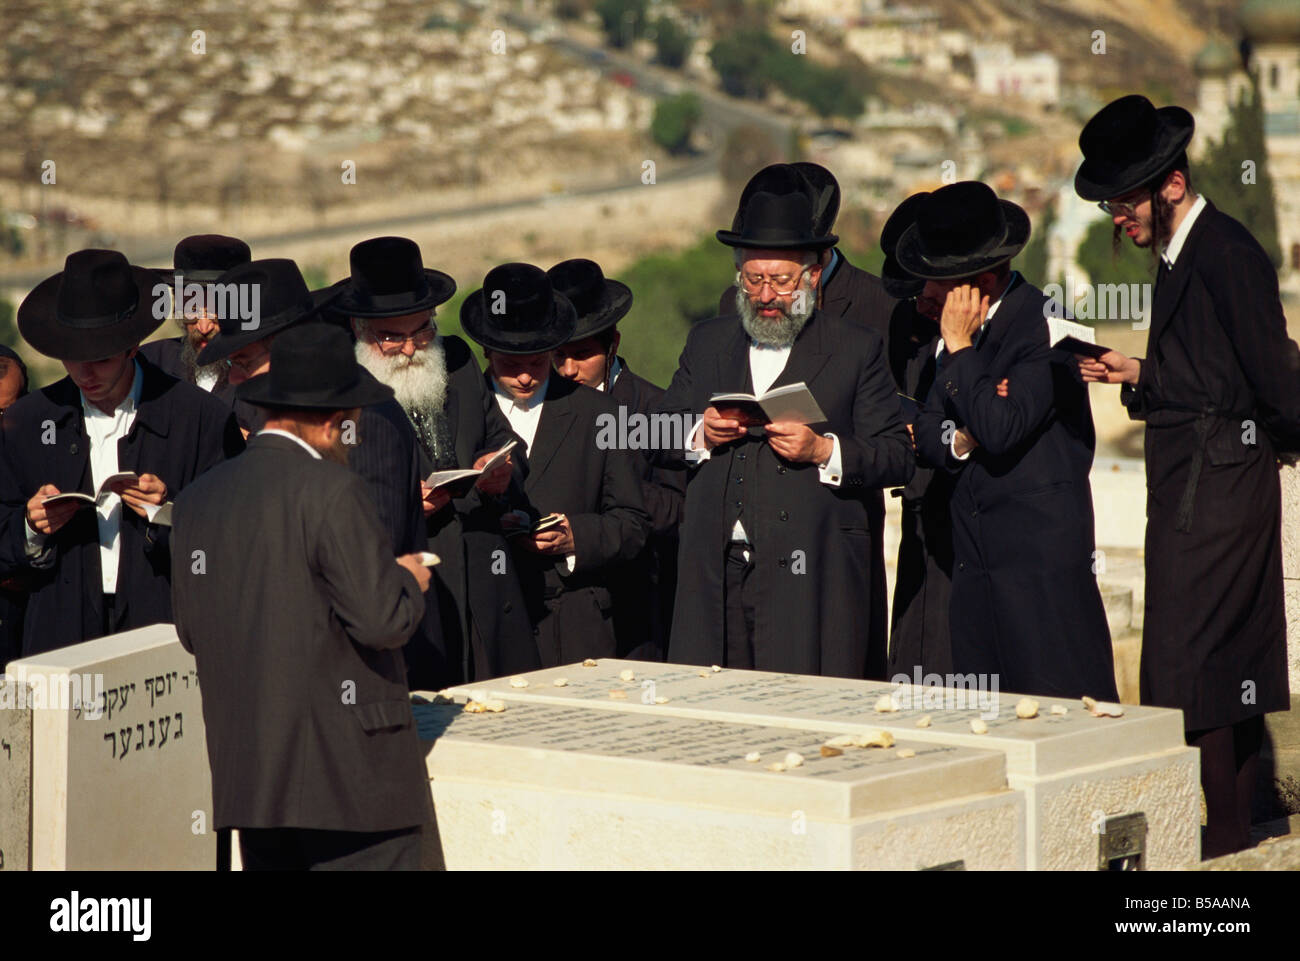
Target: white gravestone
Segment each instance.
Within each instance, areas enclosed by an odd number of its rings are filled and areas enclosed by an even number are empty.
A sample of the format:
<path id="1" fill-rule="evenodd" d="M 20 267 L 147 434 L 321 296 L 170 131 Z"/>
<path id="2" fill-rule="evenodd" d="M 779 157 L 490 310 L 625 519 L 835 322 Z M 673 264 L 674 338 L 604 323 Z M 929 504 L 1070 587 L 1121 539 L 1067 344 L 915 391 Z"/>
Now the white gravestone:
<path id="1" fill-rule="evenodd" d="M 212 824 L 210 776 L 194 660 L 180 645 L 172 625 L 154 625 L 10 662 L 7 673 L 28 688 L 31 723 L 30 795 L 31 799 L 30 866 L 34 869 L 211 869 L 216 863 L 215 833 Z"/>
<path id="2" fill-rule="evenodd" d="M 20 870 L 28 868 L 31 818 L 31 738 L 32 710 L 27 705 L 26 690 L 20 695 L 25 707 L 17 707 L 20 699 L 16 681 L 12 683 L 0 673 L 0 870 Z"/>
<path id="3" fill-rule="evenodd" d="M 969 692 L 843 679 L 700 667 L 609 659 L 593 667 L 570 665 L 526 674 L 527 687 L 514 687 L 504 679 L 455 687 L 446 692 L 460 697 L 477 693 L 515 703 L 579 704 L 593 710 L 647 713 L 844 733 L 878 726 L 902 740 L 997 751 L 1005 757 L 1009 787 L 1025 792 L 1027 808 L 1025 865 L 1031 869 L 1096 869 L 1123 816 L 1141 814 L 1147 824 L 1141 866 L 1152 870 L 1191 866 L 1199 861 L 1199 754 L 1185 745 L 1180 711 L 1125 705 L 1123 717 L 1092 717 L 1077 700 L 1039 697 L 1039 717 L 1022 721 L 1014 711 L 1022 695 L 1002 692 L 983 702 Z M 903 695 L 898 712 L 875 712 L 880 697 Z M 979 719 L 987 726 L 987 733 L 973 733 L 972 721 Z M 1065 715 L 1050 714 L 1053 704 L 1067 708 Z M 633 671 L 633 681 L 619 680 L 625 670 Z M 623 697 L 610 697 L 610 691 L 621 689 Z M 930 726 L 916 726 L 928 714 Z"/>
<path id="4" fill-rule="evenodd" d="M 582 706 L 514 702 L 502 713 L 465 714 L 460 704 L 414 704 L 417 725 L 429 748 L 428 765 L 443 855 L 447 868 L 691 869 L 698 868 L 920 869 L 959 862 L 971 869 L 1023 868 L 1024 796 L 1007 788 L 1003 759 L 997 751 L 905 740 L 889 748 L 845 747 L 839 756 L 821 756 L 820 746 L 834 734 L 771 726 L 590 710 Z M 794 751 L 804 763 L 777 773 L 767 768 Z M 752 751 L 762 756 L 757 764 L 744 759 Z"/>

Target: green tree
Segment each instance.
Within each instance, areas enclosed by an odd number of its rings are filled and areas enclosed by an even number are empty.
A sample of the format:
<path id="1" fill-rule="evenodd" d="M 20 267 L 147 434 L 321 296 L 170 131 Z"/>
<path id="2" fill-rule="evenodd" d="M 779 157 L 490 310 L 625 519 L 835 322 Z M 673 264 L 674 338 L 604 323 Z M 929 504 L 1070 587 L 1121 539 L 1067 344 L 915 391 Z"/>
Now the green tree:
<path id="1" fill-rule="evenodd" d="M 651 135 L 655 143 L 667 149 L 672 153 L 683 153 L 688 149 L 692 132 L 702 116 L 702 108 L 698 97 L 691 92 L 657 100 L 653 113 L 650 128 Z"/>
<path id="2" fill-rule="evenodd" d="M 692 39 L 688 31 L 674 20 L 665 16 L 660 16 L 653 22 L 654 38 L 657 61 L 665 66 L 676 69 L 682 67 L 691 49 Z"/>
<path id="3" fill-rule="evenodd" d="M 608 43 L 615 48 L 627 47 L 645 32 L 647 20 L 648 0 L 598 0 L 595 9 L 600 19 Z"/>
<path id="4" fill-rule="evenodd" d="M 1103 218 L 1090 226 L 1080 244 L 1076 259 L 1079 265 L 1088 275 L 1092 283 L 1153 283 L 1154 270 L 1151 255 L 1147 249 L 1137 248 L 1121 232 L 1118 247 L 1113 243 L 1114 231 L 1113 221 Z M 1032 282 L 1036 282 L 1035 277 L 1027 277 Z"/>
<path id="5" fill-rule="evenodd" d="M 775 55 L 782 51 L 781 45 L 763 29 L 749 27 L 729 33 L 715 43 L 710 52 L 710 60 L 719 77 L 724 90 L 731 95 L 739 97 L 761 98 L 766 95 L 769 84 L 769 66 Z"/>

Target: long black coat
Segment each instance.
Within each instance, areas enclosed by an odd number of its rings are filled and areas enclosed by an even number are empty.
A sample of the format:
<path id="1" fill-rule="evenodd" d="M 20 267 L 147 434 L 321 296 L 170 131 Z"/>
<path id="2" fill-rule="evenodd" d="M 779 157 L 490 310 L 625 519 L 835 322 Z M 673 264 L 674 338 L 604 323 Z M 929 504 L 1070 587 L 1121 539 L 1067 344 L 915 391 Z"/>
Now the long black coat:
<path id="1" fill-rule="evenodd" d="M 88 442 L 79 390 L 69 377 L 18 400 L 4 414 L 0 455 L 0 576 L 25 575 L 31 591 L 24 624 L 23 653 L 27 656 L 101 636 L 104 632 L 99 538 L 95 511 L 82 509 L 48 541 L 56 547 L 53 567 L 33 570 L 25 556 L 25 504 L 40 486 L 51 482 L 64 492 L 93 493 Z M 142 371 L 142 392 L 132 428 L 118 446 L 118 469 L 156 474 L 167 486 L 167 499 L 173 499 L 204 471 L 244 450 L 244 440 L 228 407 L 202 390 L 164 374 L 145 359 L 137 358 Z M 169 533 L 124 507 L 121 513 L 115 632 L 171 620 Z M 44 443 L 47 422 L 52 422 L 54 443 Z"/>
<path id="2" fill-rule="evenodd" d="M 175 502 L 172 579 L 176 629 L 182 645 L 196 656 L 212 779 L 215 827 L 387 831 L 422 824 L 426 819 L 428 783 L 412 716 L 401 648 L 419 624 L 425 602 L 414 578 L 395 563 L 388 534 L 381 528 L 365 485 L 350 468 L 313 457 L 291 438 L 265 434 L 251 439 L 247 453 L 202 477 Z M 202 571 L 190 558 L 202 550 Z"/>
<path id="3" fill-rule="evenodd" d="M 870 652 L 879 650 L 881 674 L 886 641 L 872 618 L 872 555 L 881 551 L 870 542 L 871 499 L 882 487 L 907 483 L 915 466 L 881 336 L 861 325 L 815 311 L 794 343 L 786 365 L 773 387 L 805 381 L 830 422 L 814 429 L 839 436 L 843 477 L 838 489 L 821 483 L 816 465 L 787 463 L 776 455 L 765 439 L 754 434 L 714 450 L 710 459 L 690 469 L 679 559 L 679 585 L 669 652 L 670 661 L 694 664 L 724 663 L 724 556 L 736 518 L 746 509 L 745 528 L 754 550 L 758 595 L 765 601 L 756 613 L 754 647 L 757 670 L 862 678 L 868 676 Z M 736 315 L 702 321 L 692 329 L 660 409 L 698 419 L 717 391 L 752 391 L 748 339 Z"/>
<path id="4" fill-rule="evenodd" d="M 889 676 L 902 673 L 912 678 L 918 665 L 922 674 L 946 675 L 953 671 L 949 623 L 953 553 L 949 505 L 955 476 L 947 471 L 919 466 L 907 487 L 894 490 L 901 498 L 901 528 L 890 635 Z M 939 326 L 916 311 L 913 303 L 908 301 L 897 304 L 891 319 L 888 348 L 891 369 L 900 392 L 920 402 L 927 396 L 935 377 L 935 351 Z"/>
<path id="5" fill-rule="evenodd" d="M 506 539 L 500 533 L 499 519 L 503 510 L 522 500 L 521 479 L 501 498 L 485 497 L 475 489 L 427 518 L 429 548 L 443 559 L 434 569 L 436 589 L 441 606 L 441 636 L 428 651 L 407 653 L 427 687 L 439 688 L 462 682 L 527 672 L 541 667 L 520 579 Z M 444 410 L 450 426 L 458 467 L 469 469 L 481 455 L 497 451 L 515 437 L 494 399 L 469 347 L 459 336 L 442 337 L 448 381 Z M 434 464 L 420 446 L 422 478 L 434 471 Z M 511 453 L 516 465 L 522 456 L 522 444 Z M 523 476 L 516 466 L 516 478 Z"/>
<path id="6" fill-rule="evenodd" d="M 863 325 L 887 340 L 892 312 L 897 301 L 888 294 L 880 278 L 852 265 L 842 251 L 836 249 L 839 260 L 830 278 L 825 278 L 820 290 L 820 308 L 823 313 Z M 869 614 L 871 646 L 867 653 L 866 678 L 886 679 L 888 615 L 887 575 L 884 554 L 885 507 L 883 490 L 871 490 L 863 497 L 868 509 L 869 550 L 867 560 L 870 571 L 871 604 Z M 719 314 L 734 314 L 736 289 L 733 285 L 720 299 Z"/>
<path id="7" fill-rule="evenodd" d="M 685 497 L 685 471 L 682 466 L 662 461 L 656 451 L 632 451 L 639 473 L 644 504 L 650 519 L 651 530 L 646 546 L 636 560 L 619 573 L 614 588 L 614 619 L 623 657 L 663 661 L 667 651 L 677 579 L 678 530 L 682 520 Z M 630 370 L 620 357 L 621 371 L 610 391 L 611 399 L 628 410 L 650 417 L 665 391 Z"/>
<path id="8" fill-rule="evenodd" d="M 1288 709 L 1286 634 L 1280 543 L 1280 492 L 1273 434 L 1293 446 L 1300 435 L 1300 352 L 1287 335 L 1275 271 L 1258 243 L 1241 224 L 1208 204 L 1193 224 L 1172 270 L 1161 266 L 1156 286 L 1146 358 L 1142 361 L 1139 384 L 1121 391 L 1132 417 L 1146 421 L 1147 502 L 1145 616 L 1141 666 L 1142 703 L 1181 709 L 1189 731 L 1228 725 L 1265 712 Z M 1180 507 L 1196 460 L 1202 461 L 1189 515 L 1180 519 Z M 1200 418 L 1198 412 L 1210 407 L 1221 413 Z"/>
<path id="9" fill-rule="evenodd" d="M 999 676 L 1000 690 L 1067 697 L 1084 695 L 1113 700 L 1117 698 L 1109 629 L 1093 569 L 1095 534 L 1089 475 L 1096 440 L 1087 391 L 1073 356 L 1049 347 L 1043 293 L 1017 276 L 977 346 L 941 355 L 937 377 L 914 427 L 921 462 L 957 473 L 950 501 L 954 552 L 950 625 L 954 671 Z M 965 463 L 952 459 L 948 445 L 952 427 L 966 427 L 980 444 Z M 996 397 L 996 384 L 1005 377 L 1009 382 L 1009 397 Z"/>
<path id="10" fill-rule="evenodd" d="M 621 567 L 634 561 L 646 545 L 649 529 L 637 464 L 630 451 L 603 448 L 597 444 L 601 414 L 617 418 L 617 404 L 600 392 L 551 373 L 533 444 L 519 459 L 524 477 L 524 493 L 536 514 L 559 513 L 567 515 L 574 537 L 575 569 L 570 574 L 563 556 L 538 554 L 518 545 L 514 553 L 533 622 L 540 660 L 545 667 L 593 658 L 614 656 L 620 648 L 613 620 L 612 582 L 617 579 Z"/>

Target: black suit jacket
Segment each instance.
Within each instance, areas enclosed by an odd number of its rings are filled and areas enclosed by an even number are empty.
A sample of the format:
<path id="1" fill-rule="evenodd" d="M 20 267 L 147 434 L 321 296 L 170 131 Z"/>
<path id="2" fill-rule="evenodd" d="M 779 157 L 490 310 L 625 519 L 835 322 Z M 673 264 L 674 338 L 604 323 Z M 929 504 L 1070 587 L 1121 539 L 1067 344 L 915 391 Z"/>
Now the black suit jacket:
<path id="1" fill-rule="evenodd" d="M 514 554 L 533 621 L 542 664 L 548 666 L 616 654 L 619 646 L 612 621 L 611 578 L 616 577 L 619 566 L 633 561 L 645 546 L 649 528 L 636 461 L 628 450 L 604 449 L 596 443 L 602 416 L 617 418 L 617 406 L 601 392 L 551 374 L 533 445 L 520 458 L 526 498 L 537 514 L 564 513 L 569 519 L 575 545 L 575 570 L 570 574 L 563 556 L 537 554 L 517 545 Z"/>
<path id="2" fill-rule="evenodd" d="M 723 563 L 733 524 L 743 510 L 746 532 L 754 548 L 754 573 L 763 603 L 756 613 L 754 645 L 758 670 L 854 677 L 867 677 L 870 651 L 878 650 L 882 670 L 886 640 L 872 619 L 872 573 L 871 506 L 882 487 L 905 483 L 914 469 L 912 451 L 885 356 L 882 337 L 861 325 L 815 311 L 795 341 L 786 365 L 773 387 L 804 381 L 829 419 L 815 431 L 836 434 L 840 441 L 842 477 L 838 488 L 822 483 L 816 465 L 788 463 L 776 455 L 764 437 L 754 434 L 714 450 L 710 459 L 690 470 L 679 558 L 679 584 L 668 660 L 696 664 L 723 663 Z M 691 330 L 677 371 L 660 405 L 664 411 L 699 418 L 717 391 L 752 391 L 748 340 L 737 317 L 731 314 L 700 323 Z"/>
<path id="3" fill-rule="evenodd" d="M 277 435 L 253 437 L 247 453 L 207 474 L 177 500 L 174 511 L 173 597 L 179 641 L 195 655 L 200 681 L 217 827 L 381 831 L 414 826 L 425 821 L 428 785 L 412 715 L 400 649 L 418 625 L 425 604 L 414 577 L 397 565 L 364 484 L 349 468 L 312 457 L 297 441 Z"/>
<path id="4" fill-rule="evenodd" d="M 24 624 L 23 653 L 27 656 L 103 635 L 103 602 L 98 527 L 94 510 L 82 510 L 50 539 L 55 551 L 53 567 L 32 568 L 25 554 L 26 502 L 41 485 L 51 482 L 64 492 L 93 493 L 88 442 L 79 390 L 67 377 L 19 400 L 4 413 L 0 441 L 0 576 L 23 575 L 32 587 Z M 167 499 L 173 499 L 206 470 L 243 450 L 245 444 L 229 408 L 202 390 L 172 378 L 141 357 L 142 391 L 133 426 L 118 448 L 118 470 L 154 473 L 167 485 Z M 170 569 L 167 529 L 151 525 L 124 505 L 120 530 L 115 632 L 171 620 Z"/>
<path id="5" fill-rule="evenodd" d="M 913 430 L 922 463 L 957 473 L 950 502 L 954 552 L 950 627 L 954 671 L 1000 675 L 1001 690 L 1067 697 L 1117 698 L 1110 635 L 1096 579 L 1094 521 L 1089 476 L 1096 441 L 1088 396 L 1073 355 L 1048 347 L 1046 295 L 1016 275 L 977 345 L 940 356 L 935 380 Z M 954 428 L 966 427 L 980 444 L 964 463 L 953 459 L 948 444 Z M 997 397 L 996 384 L 1006 377 L 1009 397 Z"/>

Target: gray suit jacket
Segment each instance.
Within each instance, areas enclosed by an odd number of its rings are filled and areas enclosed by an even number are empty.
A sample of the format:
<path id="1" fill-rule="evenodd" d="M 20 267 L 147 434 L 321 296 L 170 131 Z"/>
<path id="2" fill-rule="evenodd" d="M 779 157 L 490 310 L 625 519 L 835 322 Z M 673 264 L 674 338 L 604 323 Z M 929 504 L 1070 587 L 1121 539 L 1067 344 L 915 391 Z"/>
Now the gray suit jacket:
<path id="1" fill-rule="evenodd" d="M 266 434 L 252 439 L 245 454 L 206 473 L 176 498 L 172 538 L 174 615 L 180 642 L 195 655 L 203 700 L 217 827 L 286 827 L 355 831 L 382 831 L 418 825 L 425 820 L 427 783 L 410 707 L 401 648 L 419 624 L 425 602 L 412 576 L 396 565 L 389 537 L 381 527 L 364 483 L 348 468 L 314 458 L 291 439 Z"/>

